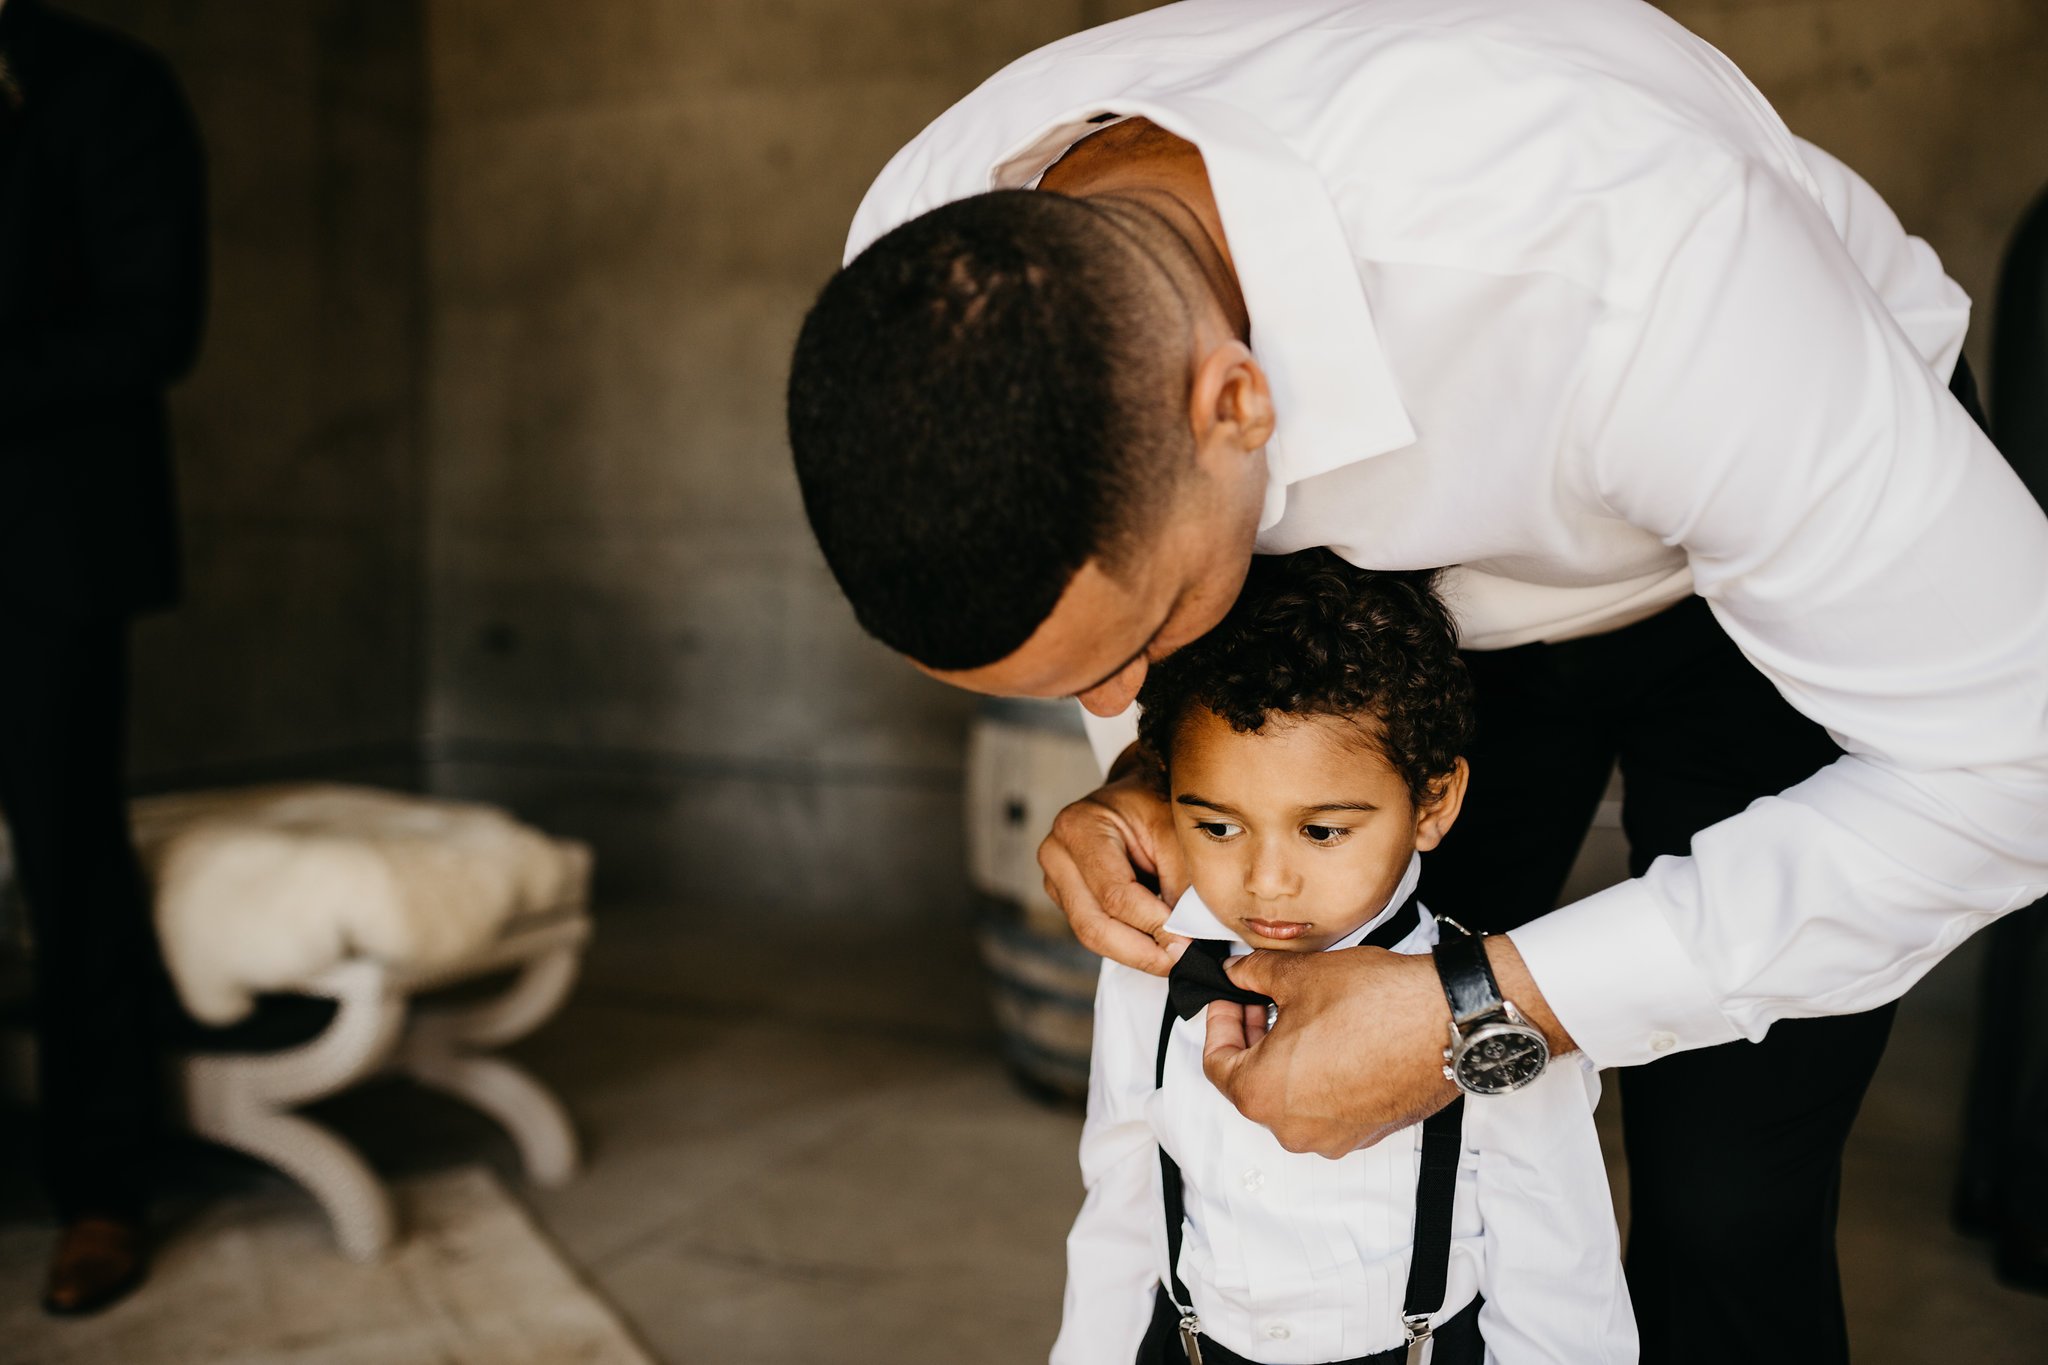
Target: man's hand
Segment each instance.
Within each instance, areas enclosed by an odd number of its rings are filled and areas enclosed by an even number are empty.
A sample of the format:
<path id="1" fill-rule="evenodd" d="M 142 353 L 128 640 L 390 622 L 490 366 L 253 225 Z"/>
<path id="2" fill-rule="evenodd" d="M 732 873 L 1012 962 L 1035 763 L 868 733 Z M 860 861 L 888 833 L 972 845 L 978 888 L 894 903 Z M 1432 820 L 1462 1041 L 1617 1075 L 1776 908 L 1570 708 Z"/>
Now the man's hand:
<path id="1" fill-rule="evenodd" d="M 1249 1118 L 1268 1128 L 1285 1149 L 1337 1158 L 1432 1115 L 1458 1094 L 1442 1072 L 1442 1052 L 1449 1040 L 1449 1009 L 1429 955 L 1400 955 L 1371 947 L 1323 953 L 1255 952 L 1228 962 L 1229 975 L 1238 985 L 1272 996 L 1279 1005 L 1278 1021 L 1270 1034 L 1263 1030 L 1263 1014 L 1223 1001 L 1209 1006 L 1204 1066 L 1209 1079 Z M 1555 1056 L 1575 1050 L 1505 936 L 1486 939 L 1492 966 L 1504 993 L 1545 1036 Z"/>
<path id="2" fill-rule="evenodd" d="M 1171 905 L 1187 886 L 1167 802 L 1141 774 L 1127 773 L 1061 811 L 1037 853 L 1049 897 L 1065 913 L 1078 940 L 1094 952 L 1137 969 L 1164 976 L 1185 945 L 1185 940 L 1162 932 Z M 1158 895 L 1137 879 L 1141 872 L 1157 881 Z"/>

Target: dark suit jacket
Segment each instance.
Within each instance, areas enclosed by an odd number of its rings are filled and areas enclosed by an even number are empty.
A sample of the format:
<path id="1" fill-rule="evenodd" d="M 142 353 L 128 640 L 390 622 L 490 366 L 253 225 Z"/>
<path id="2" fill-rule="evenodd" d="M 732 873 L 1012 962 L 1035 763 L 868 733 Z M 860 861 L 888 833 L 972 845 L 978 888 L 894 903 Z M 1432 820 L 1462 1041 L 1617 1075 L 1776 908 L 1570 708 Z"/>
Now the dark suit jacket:
<path id="1" fill-rule="evenodd" d="M 205 296 L 204 169 L 195 125 L 171 71 L 153 52 L 115 33 L 52 11 L 35 0 L 6 0 L 0 10 L 0 360 L 0 604 L 82 616 L 124 615 L 168 605 L 178 595 L 177 536 L 164 391 L 195 359 Z"/>
<path id="2" fill-rule="evenodd" d="M 2002 269 L 1992 359 L 1993 430 L 2000 449 L 2044 508 L 2048 508 L 2048 192 L 2044 192 L 2027 212 L 2009 246 Z"/>

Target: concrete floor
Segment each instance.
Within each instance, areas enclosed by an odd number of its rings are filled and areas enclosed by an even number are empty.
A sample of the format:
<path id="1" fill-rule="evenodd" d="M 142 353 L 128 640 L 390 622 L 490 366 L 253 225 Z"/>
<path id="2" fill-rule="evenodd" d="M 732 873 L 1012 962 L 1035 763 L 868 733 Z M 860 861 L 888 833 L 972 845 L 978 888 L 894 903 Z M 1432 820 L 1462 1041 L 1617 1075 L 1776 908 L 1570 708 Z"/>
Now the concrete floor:
<path id="1" fill-rule="evenodd" d="M 393 1084 L 327 1104 L 327 1118 L 358 1139 L 379 1167 L 396 1174 L 482 1160 L 506 1176 L 565 1254 L 662 1360 L 680 1365 L 782 1365 L 828 1357 L 839 1365 L 1017 1365 L 1042 1360 L 1058 1321 L 1064 1231 L 1081 1197 L 1073 1157 L 1079 1117 L 1023 1096 L 992 1059 L 992 1035 L 970 942 L 958 924 L 832 927 L 661 906 L 604 911 L 583 986 L 564 1013 L 520 1052 L 565 1095 L 589 1136 L 589 1171 L 564 1191 L 533 1191 L 520 1184 L 509 1144 L 484 1121 L 436 1097 Z M 1959 1360 L 1998 1365 L 2048 1360 L 2048 1301 L 1996 1287 L 1983 1248 L 1951 1234 L 1944 1221 L 1972 961 L 1956 959 L 1909 1001 L 1850 1155 L 1842 1233 L 1850 1313 L 1860 1365 Z M 275 1181 L 230 1156 L 191 1151 L 178 1159 L 172 1213 L 223 1189 Z M 31 1215 L 34 1198 L 12 1145 L 1 1157 L 0 1217 Z"/>

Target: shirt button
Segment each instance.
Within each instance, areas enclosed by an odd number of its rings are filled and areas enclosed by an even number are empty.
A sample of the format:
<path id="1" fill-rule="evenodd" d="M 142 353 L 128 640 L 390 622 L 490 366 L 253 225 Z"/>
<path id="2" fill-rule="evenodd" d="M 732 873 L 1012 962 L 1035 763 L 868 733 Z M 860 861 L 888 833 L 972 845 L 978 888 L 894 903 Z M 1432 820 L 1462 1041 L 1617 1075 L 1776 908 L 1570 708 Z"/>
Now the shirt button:
<path id="1" fill-rule="evenodd" d="M 1257 1168 L 1248 1168 L 1242 1173 L 1241 1180 L 1243 1188 L 1248 1192 L 1256 1193 L 1263 1187 L 1264 1179 L 1262 1171 Z"/>
<path id="2" fill-rule="evenodd" d="M 1652 1032 L 1648 1039 L 1648 1046 L 1652 1052 L 1662 1054 L 1670 1051 L 1678 1045 L 1678 1038 L 1673 1034 L 1666 1031 Z"/>
<path id="3" fill-rule="evenodd" d="M 1266 1328 L 1265 1335 L 1270 1339 L 1278 1341 L 1286 1340 L 1291 1337 L 1291 1329 L 1287 1324 L 1277 1322 L 1271 1324 Z"/>

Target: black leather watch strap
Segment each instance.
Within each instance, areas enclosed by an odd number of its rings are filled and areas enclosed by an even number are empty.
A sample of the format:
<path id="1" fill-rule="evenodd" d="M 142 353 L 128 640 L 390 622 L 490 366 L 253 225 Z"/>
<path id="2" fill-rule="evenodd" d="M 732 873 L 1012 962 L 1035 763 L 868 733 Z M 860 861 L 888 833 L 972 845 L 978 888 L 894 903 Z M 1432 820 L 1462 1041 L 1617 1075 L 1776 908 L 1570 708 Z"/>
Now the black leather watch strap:
<path id="1" fill-rule="evenodd" d="M 1433 957 L 1455 1022 L 1461 1026 L 1480 1016 L 1497 1011 L 1502 1007 L 1503 999 L 1480 936 L 1453 932 L 1444 935 L 1434 949 Z"/>

